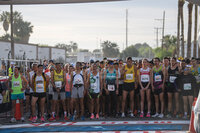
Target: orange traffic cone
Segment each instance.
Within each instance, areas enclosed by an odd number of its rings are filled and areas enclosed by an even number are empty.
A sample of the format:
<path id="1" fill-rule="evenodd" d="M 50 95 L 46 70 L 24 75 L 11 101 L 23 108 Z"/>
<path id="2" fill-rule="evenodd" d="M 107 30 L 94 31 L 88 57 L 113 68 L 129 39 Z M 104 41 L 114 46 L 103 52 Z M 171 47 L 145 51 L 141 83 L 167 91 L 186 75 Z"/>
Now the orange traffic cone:
<path id="1" fill-rule="evenodd" d="M 198 98 L 195 98 L 193 103 L 192 108 L 191 116 L 189 129 L 190 133 L 196 133 L 195 129 L 194 128 L 194 109 L 197 99 Z"/>
<path id="2" fill-rule="evenodd" d="M 19 99 L 17 99 L 16 102 L 16 107 L 15 116 L 16 120 L 20 120 L 21 118 L 20 104 Z"/>

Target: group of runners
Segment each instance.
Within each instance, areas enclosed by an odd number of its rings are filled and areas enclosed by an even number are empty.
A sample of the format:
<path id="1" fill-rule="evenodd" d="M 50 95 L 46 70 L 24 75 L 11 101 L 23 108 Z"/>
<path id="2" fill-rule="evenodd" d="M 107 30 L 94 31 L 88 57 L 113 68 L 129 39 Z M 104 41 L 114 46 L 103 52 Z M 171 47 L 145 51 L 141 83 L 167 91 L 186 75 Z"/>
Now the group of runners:
<path id="1" fill-rule="evenodd" d="M 128 57 L 124 63 L 123 60 L 112 60 L 94 61 L 92 60 L 88 63 L 78 62 L 74 65 L 67 63 L 68 64 L 54 63 L 51 59 L 48 63 L 45 59 L 42 65 L 34 63 L 32 64 L 31 69 L 28 69 L 25 75 L 22 74 L 19 67 L 15 66 L 13 73 L 6 82 L 11 94 L 13 119 L 12 117 L 11 122 L 16 122 L 14 115 L 16 111 L 15 108 L 16 100 L 19 100 L 21 107 L 21 120 L 24 121 L 24 112 L 31 114 L 29 120 L 33 122 L 42 121 L 40 122 L 51 121 L 55 121 L 61 119 L 72 121 L 78 119 L 85 120 L 85 116 L 91 119 L 98 119 L 101 117 L 117 117 L 136 117 L 144 118 L 157 117 L 161 118 L 165 117 L 169 118 L 174 117 L 181 118 L 179 117 L 187 118 L 191 109 L 193 100 L 198 95 L 200 82 L 200 66 L 196 58 L 179 60 L 174 57 L 170 58 L 166 57 L 161 61 L 159 58 L 155 58 L 150 61 L 146 59 L 137 62 L 133 61 L 131 57 Z M 25 111 L 24 111 L 24 102 L 25 104 Z M 50 117 L 46 117 L 48 113 Z"/>

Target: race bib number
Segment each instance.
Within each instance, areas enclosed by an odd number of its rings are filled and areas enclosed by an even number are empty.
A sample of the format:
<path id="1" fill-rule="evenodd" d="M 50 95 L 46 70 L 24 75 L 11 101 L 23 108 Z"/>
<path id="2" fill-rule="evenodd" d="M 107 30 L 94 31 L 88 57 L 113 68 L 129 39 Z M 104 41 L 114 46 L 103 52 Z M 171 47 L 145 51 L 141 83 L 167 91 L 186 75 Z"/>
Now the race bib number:
<path id="1" fill-rule="evenodd" d="M 20 87 L 20 81 L 14 81 L 13 83 L 13 87 Z"/>
<path id="2" fill-rule="evenodd" d="M 133 80 L 133 74 L 126 74 L 126 80 Z"/>
<path id="3" fill-rule="evenodd" d="M 174 82 L 177 77 L 173 76 L 170 76 L 170 83 L 174 83 Z"/>
<path id="4" fill-rule="evenodd" d="M 155 75 L 155 82 L 161 82 L 162 80 L 161 75 Z"/>
<path id="5" fill-rule="evenodd" d="M 43 92 L 44 90 L 44 84 L 38 84 L 37 83 L 36 88 L 38 92 Z"/>
<path id="6" fill-rule="evenodd" d="M 108 85 L 108 91 L 115 91 L 115 85 Z"/>
<path id="7" fill-rule="evenodd" d="M 149 75 L 141 75 L 141 82 L 149 82 Z"/>
<path id="8" fill-rule="evenodd" d="M 184 85 L 184 90 L 191 90 L 192 88 L 191 87 L 191 83 L 187 83 L 185 84 Z"/>
<path id="9" fill-rule="evenodd" d="M 62 84 L 62 82 L 60 81 L 56 81 L 55 84 L 56 88 L 61 88 Z"/>
<path id="10" fill-rule="evenodd" d="M 96 83 L 92 83 L 91 85 L 91 89 L 96 90 L 97 88 L 97 84 Z"/>

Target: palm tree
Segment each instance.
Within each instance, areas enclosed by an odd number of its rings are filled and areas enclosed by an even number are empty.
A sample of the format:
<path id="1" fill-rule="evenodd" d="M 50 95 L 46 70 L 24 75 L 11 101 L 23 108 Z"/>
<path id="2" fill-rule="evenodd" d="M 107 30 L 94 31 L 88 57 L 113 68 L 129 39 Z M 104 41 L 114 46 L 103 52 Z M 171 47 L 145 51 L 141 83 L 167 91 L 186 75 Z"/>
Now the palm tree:
<path id="1" fill-rule="evenodd" d="M 182 57 L 184 57 L 185 53 L 184 50 L 185 52 L 184 45 L 184 18 L 183 11 L 183 7 L 185 3 L 185 0 L 180 0 L 179 7 L 180 5 L 179 10 L 180 8 L 180 12 L 181 26 L 181 51 L 182 55 L 181 53 Z"/>
<path id="2" fill-rule="evenodd" d="M 177 27 L 177 43 L 176 52 L 178 58 L 180 55 L 180 0 L 178 0 L 178 14 Z"/>
<path id="3" fill-rule="evenodd" d="M 18 29 L 16 33 L 16 36 L 20 38 L 20 42 L 23 43 L 28 43 L 29 41 L 30 35 L 33 31 L 33 27 L 30 22 L 19 20 L 18 24 L 17 28 L 18 26 Z"/>
<path id="4" fill-rule="evenodd" d="M 190 58 L 191 56 L 191 41 L 192 27 L 192 13 L 193 5 L 194 4 L 190 3 L 188 5 L 188 36 L 187 40 L 188 38 L 187 43 L 187 57 Z"/>
<path id="5" fill-rule="evenodd" d="M 30 22 L 24 21 L 21 13 L 20 13 L 16 11 L 14 12 L 13 13 L 13 28 L 14 40 L 17 42 L 28 43 L 30 35 L 33 31 L 33 27 Z M 0 15 L 0 22 L 3 22 L 3 26 L 5 31 L 6 31 L 6 35 L 9 28 L 10 20 L 10 12 L 5 11 L 1 14 Z M 6 37 L 8 37 L 7 35 Z"/>
<path id="6" fill-rule="evenodd" d="M 6 35 L 9 28 L 10 16 L 9 12 L 3 11 L 1 15 L 0 13 L 0 22 L 3 22 L 3 28 L 5 31 L 6 33 Z"/>
<path id="7" fill-rule="evenodd" d="M 195 5 L 195 19 L 194 32 L 194 43 L 193 56 L 196 57 L 197 57 L 197 26 L 198 24 L 197 23 L 198 19 L 197 21 L 198 17 L 198 7 L 199 6 Z"/>

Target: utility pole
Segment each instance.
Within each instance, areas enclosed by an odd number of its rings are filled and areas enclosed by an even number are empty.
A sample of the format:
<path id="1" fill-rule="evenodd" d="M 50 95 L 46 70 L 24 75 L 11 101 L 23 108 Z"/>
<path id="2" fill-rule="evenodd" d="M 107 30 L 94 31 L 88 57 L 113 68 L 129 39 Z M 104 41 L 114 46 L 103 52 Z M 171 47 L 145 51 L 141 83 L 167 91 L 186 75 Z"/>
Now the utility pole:
<path id="1" fill-rule="evenodd" d="M 163 22 L 162 23 L 162 41 L 161 46 L 163 50 L 164 35 L 165 27 L 165 10 L 163 13 L 163 19 L 155 19 L 155 20 Z"/>
<path id="2" fill-rule="evenodd" d="M 159 40 L 158 33 L 159 35 L 159 30 L 163 28 L 156 27 L 154 28 L 156 31 L 156 46 L 157 48 L 159 44 Z"/>
<path id="3" fill-rule="evenodd" d="M 126 9 L 126 49 L 128 46 L 128 9 Z"/>
<path id="4" fill-rule="evenodd" d="M 164 36 L 165 24 L 165 10 L 163 13 L 163 25 L 162 29 L 163 27 L 162 32 L 162 48 L 163 50 L 163 46 Z"/>

